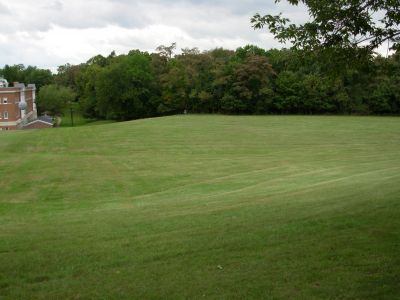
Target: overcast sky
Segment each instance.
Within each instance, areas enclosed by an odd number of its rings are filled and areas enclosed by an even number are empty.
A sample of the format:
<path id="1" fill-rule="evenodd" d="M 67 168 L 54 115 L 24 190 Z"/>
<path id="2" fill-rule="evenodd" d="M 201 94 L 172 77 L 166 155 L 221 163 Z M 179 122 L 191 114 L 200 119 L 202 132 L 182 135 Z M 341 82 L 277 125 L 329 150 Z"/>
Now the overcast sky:
<path id="1" fill-rule="evenodd" d="M 265 13 L 278 13 L 282 11 L 294 21 L 303 21 L 307 19 L 307 14 L 304 8 L 294 7 L 284 3 L 276 5 L 274 0 L 151 0 L 144 1 L 132 0 L 0 0 L 0 68 L 6 64 L 18 64 L 33 65 L 54 70 L 57 66 L 67 63 L 75 64 L 87 61 L 91 57 L 98 54 L 106 55 L 115 50 L 117 54 L 126 53 L 133 48 L 151 52 L 161 44 L 167 45 L 177 41 L 177 48 L 197 47 L 203 50 L 221 47 L 232 49 L 249 44 L 255 44 L 267 48 L 281 47 L 266 30 L 253 30 L 249 20 L 256 12 Z"/>

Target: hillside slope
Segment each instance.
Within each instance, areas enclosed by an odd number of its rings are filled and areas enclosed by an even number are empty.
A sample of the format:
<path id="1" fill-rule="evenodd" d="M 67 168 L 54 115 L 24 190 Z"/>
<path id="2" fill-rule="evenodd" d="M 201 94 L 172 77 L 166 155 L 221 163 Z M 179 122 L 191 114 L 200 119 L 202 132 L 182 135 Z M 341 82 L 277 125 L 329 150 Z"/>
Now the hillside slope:
<path id="1" fill-rule="evenodd" d="M 0 132 L 0 299 L 258 299 L 262 298 L 295 299 L 356 299 L 394 299 L 400 296 L 400 118 L 356 117 L 296 117 L 175 116 L 96 126 L 35 131 Z"/>

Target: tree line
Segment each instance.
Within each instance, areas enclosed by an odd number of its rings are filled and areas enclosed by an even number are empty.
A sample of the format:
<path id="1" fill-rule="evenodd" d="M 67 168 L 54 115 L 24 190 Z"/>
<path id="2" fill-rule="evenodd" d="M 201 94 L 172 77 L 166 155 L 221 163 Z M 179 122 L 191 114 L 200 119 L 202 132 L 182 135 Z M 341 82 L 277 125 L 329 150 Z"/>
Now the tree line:
<path id="1" fill-rule="evenodd" d="M 8 81 L 21 81 L 37 83 L 39 90 L 38 104 L 41 111 L 50 111 L 55 114 L 62 113 L 64 107 L 71 101 L 78 102 L 84 115 L 89 118 L 100 119 L 127 120 L 180 113 L 265 114 L 400 114 L 400 53 L 396 52 L 388 57 L 374 56 L 357 65 L 350 65 L 339 70 L 329 67 L 334 59 L 319 55 L 317 51 L 305 55 L 300 51 L 285 49 L 266 50 L 250 45 L 238 48 L 234 51 L 221 48 L 200 52 L 197 48 L 181 50 L 180 54 L 174 55 L 176 44 L 157 47 L 157 53 L 149 53 L 135 50 L 123 55 L 116 55 L 114 51 L 108 56 L 98 55 L 79 65 L 66 64 L 58 68 L 57 74 L 53 75 L 47 70 L 41 70 L 35 67 L 5 66 L 0 72 Z"/>

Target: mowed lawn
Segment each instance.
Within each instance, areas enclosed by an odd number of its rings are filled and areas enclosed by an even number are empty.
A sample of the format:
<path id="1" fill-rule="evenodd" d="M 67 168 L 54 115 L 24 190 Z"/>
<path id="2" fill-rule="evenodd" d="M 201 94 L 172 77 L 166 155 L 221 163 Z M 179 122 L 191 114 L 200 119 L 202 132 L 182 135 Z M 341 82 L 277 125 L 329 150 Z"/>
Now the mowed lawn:
<path id="1" fill-rule="evenodd" d="M 384 117 L 223 116 L 187 115 L 94 126 L 31 131 L 0 132 L 0 299 L 400 299 L 400 118 Z"/>

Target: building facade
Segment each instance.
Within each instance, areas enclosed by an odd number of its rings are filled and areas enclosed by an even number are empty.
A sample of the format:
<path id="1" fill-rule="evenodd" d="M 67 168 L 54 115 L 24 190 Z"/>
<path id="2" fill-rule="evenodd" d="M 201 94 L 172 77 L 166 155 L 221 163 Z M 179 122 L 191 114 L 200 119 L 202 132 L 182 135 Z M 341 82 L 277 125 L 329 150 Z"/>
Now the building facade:
<path id="1" fill-rule="evenodd" d="M 24 126 L 37 120 L 36 97 L 36 88 L 34 84 L 30 84 L 26 86 L 22 83 L 14 83 L 12 87 L 9 87 L 8 82 L 4 79 L 0 79 L 0 130 L 24 129 Z"/>

